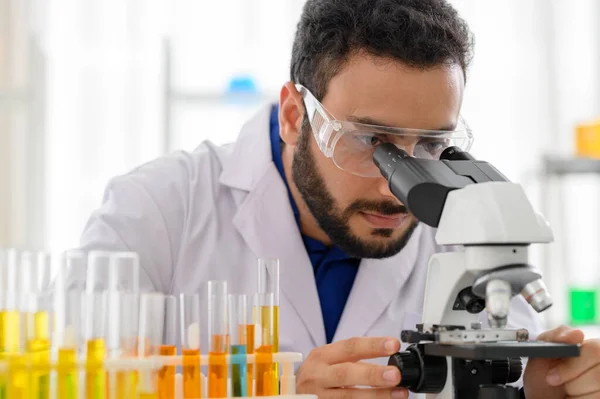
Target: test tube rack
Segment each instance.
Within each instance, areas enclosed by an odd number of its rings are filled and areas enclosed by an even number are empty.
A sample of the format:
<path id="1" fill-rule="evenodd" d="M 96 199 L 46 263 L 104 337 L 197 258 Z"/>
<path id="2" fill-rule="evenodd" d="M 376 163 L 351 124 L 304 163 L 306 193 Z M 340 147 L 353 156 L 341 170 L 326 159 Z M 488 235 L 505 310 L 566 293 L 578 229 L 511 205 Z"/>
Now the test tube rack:
<path id="1" fill-rule="evenodd" d="M 77 370 L 79 374 L 81 398 L 87 398 L 84 387 L 85 378 L 83 374 L 87 372 L 103 371 L 108 375 L 119 372 L 135 372 L 141 374 L 151 374 L 153 379 L 157 379 L 157 374 L 162 368 L 170 366 L 182 366 L 183 356 L 150 356 L 146 357 L 120 358 L 105 358 L 103 362 L 92 369 L 86 359 L 81 358 L 71 365 L 71 371 Z M 6 387 L 17 372 L 21 377 L 36 373 L 47 373 L 50 377 L 49 395 L 48 399 L 59 399 L 56 387 L 58 365 L 55 361 L 42 366 L 38 364 L 34 366 L 25 360 L 16 368 L 4 359 L 0 363 L 0 395 L 6 391 Z M 282 370 L 279 376 L 280 386 L 280 394 L 268 398 L 291 399 L 317 399 L 317 395 L 296 394 L 295 385 L 294 364 L 302 361 L 302 354 L 294 352 L 281 352 L 272 354 L 271 363 L 278 364 Z M 257 364 L 257 355 L 226 355 L 226 365 L 241 364 Z M 183 399 L 182 376 L 179 372 L 175 377 L 175 395 L 164 399 Z M 208 398 L 208 387 L 206 375 L 201 374 L 202 398 Z M 209 366 L 209 355 L 200 355 L 200 366 Z M 145 394 L 144 398 L 151 398 L 162 399 L 158 394 L 152 395 Z M 231 384 L 228 384 L 229 388 L 227 398 L 231 398 Z M 108 394 L 104 399 L 112 399 L 112 395 Z M 125 399 L 139 399 L 137 395 Z M 261 398 L 261 396 L 250 396 L 254 398 Z M 157 386 L 158 382 L 154 381 L 153 385 Z"/>

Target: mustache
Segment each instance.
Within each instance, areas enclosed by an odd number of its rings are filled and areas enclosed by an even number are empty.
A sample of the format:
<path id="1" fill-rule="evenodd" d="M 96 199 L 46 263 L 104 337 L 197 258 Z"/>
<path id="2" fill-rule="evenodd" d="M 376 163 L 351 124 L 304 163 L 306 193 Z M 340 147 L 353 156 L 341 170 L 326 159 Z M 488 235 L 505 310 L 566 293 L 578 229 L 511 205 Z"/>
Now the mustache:
<path id="1" fill-rule="evenodd" d="M 400 205 L 396 203 L 389 201 L 377 202 L 365 200 L 357 200 L 350 205 L 344 212 L 344 213 L 348 215 L 359 212 L 370 212 L 377 213 L 385 215 L 408 214 L 408 209 L 404 205 Z"/>

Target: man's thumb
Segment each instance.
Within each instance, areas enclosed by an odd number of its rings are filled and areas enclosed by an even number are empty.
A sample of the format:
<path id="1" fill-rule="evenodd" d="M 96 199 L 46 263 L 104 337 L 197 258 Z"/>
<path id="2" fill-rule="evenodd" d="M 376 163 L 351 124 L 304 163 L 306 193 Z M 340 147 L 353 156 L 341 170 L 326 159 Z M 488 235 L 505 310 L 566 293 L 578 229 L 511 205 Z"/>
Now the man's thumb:
<path id="1" fill-rule="evenodd" d="M 525 390 L 525 396 L 529 399 L 562 399 L 567 397 L 563 386 L 551 386 L 547 384 L 546 379 L 547 373 L 561 360 L 557 359 L 539 359 L 529 359 L 524 375 L 523 381 Z M 565 326 L 562 326 L 555 329 L 543 333 L 538 336 L 539 341 L 573 344 L 579 344 L 585 339 L 582 331 L 573 329 Z"/>

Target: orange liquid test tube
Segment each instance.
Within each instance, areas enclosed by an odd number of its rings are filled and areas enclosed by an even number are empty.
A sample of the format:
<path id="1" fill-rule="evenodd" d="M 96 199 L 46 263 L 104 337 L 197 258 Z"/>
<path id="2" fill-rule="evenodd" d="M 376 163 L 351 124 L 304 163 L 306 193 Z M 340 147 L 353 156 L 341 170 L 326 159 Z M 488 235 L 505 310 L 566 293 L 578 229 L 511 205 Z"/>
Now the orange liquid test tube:
<path id="1" fill-rule="evenodd" d="M 165 305 L 165 295 L 158 293 L 145 293 L 140 296 L 140 317 L 138 341 L 138 356 L 155 356 L 159 355 L 159 349 L 162 344 L 164 335 Z M 138 392 L 139 398 L 152 399 L 158 397 L 158 371 L 152 370 L 139 370 Z"/>
<path id="2" fill-rule="evenodd" d="M 254 337 L 255 331 L 255 324 L 246 324 L 247 354 L 249 355 L 254 354 L 255 350 L 255 341 Z M 249 397 L 254 396 L 254 364 L 247 364 L 247 394 Z M 248 319 L 252 321 L 252 318 Z"/>
<path id="3" fill-rule="evenodd" d="M 227 283 L 224 281 L 208 281 L 208 296 L 209 350 L 208 383 L 208 398 L 224 398 L 228 396 L 228 366 L 226 361 L 226 357 L 229 351 L 228 320 Z"/>
<path id="4" fill-rule="evenodd" d="M 261 342 L 256 342 L 255 389 L 255 396 L 273 396 L 278 394 L 278 387 L 275 383 L 276 379 L 274 374 L 273 359 L 273 324 L 274 318 L 273 314 L 274 306 L 274 293 L 256 294 L 255 305 L 256 308 L 255 313 L 256 319 L 255 324 L 260 331 L 257 335 Z"/>
<path id="5" fill-rule="evenodd" d="M 164 339 L 159 351 L 159 356 L 175 356 L 177 353 L 175 338 L 177 308 L 176 297 L 172 296 L 167 296 L 165 299 L 165 306 Z M 158 399 L 175 399 L 175 379 L 176 367 L 168 365 L 163 367 L 158 374 Z"/>
<path id="6" fill-rule="evenodd" d="M 202 391 L 200 361 L 200 300 L 198 294 L 180 294 L 180 328 L 182 348 L 183 365 L 182 369 L 183 379 L 183 399 L 196 399 L 202 397 Z"/>

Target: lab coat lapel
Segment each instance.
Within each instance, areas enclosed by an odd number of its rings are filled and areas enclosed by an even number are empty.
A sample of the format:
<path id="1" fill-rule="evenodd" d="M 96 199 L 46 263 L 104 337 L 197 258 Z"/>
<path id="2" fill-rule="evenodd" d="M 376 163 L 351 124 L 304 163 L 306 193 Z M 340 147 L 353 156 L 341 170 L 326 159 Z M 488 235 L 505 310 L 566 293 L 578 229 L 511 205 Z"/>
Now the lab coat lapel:
<path id="1" fill-rule="evenodd" d="M 339 340 L 357 336 L 365 335 L 382 314 L 390 303 L 397 297 L 413 271 L 418 257 L 419 243 L 423 225 L 419 225 L 415 230 L 410 240 L 400 253 L 390 258 L 380 260 L 374 259 L 366 259 L 361 262 L 353 287 L 345 306 L 343 314 L 335 334 L 334 340 Z"/>
<path id="2" fill-rule="evenodd" d="M 243 128 L 231 158 L 225 161 L 221 178 L 222 183 L 248 191 L 238 208 L 233 220 L 235 226 L 257 258 L 278 258 L 280 262 L 280 288 L 283 299 L 287 299 L 308 330 L 316 346 L 324 345 L 326 341 L 319 300 L 310 259 L 307 254 L 290 204 L 287 189 L 272 160 L 269 135 L 269 111 L 263 110 Z M 256 267 L 255 263 L 247 267 Z"/>

